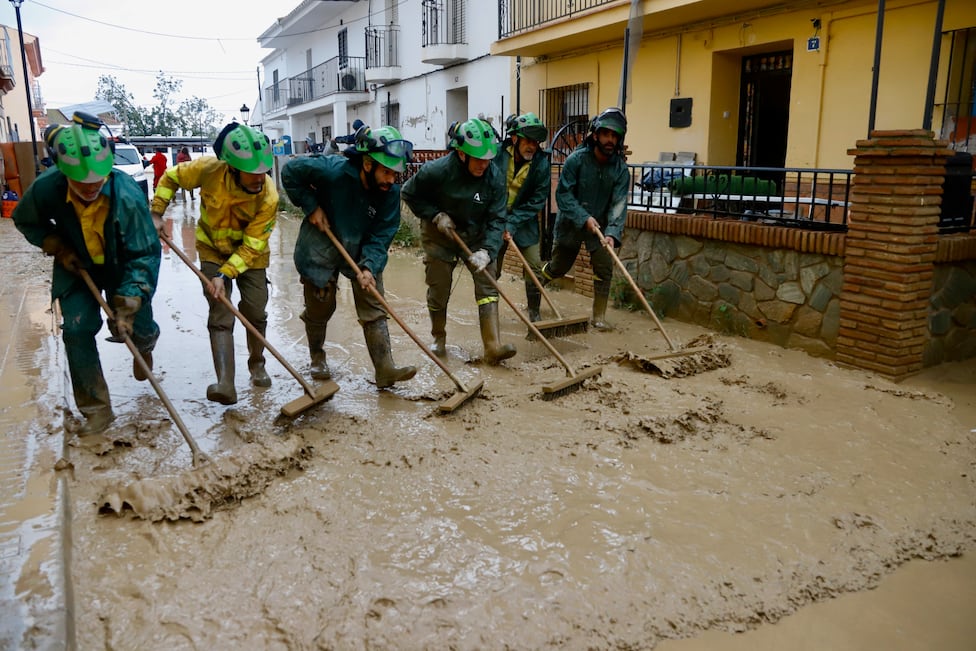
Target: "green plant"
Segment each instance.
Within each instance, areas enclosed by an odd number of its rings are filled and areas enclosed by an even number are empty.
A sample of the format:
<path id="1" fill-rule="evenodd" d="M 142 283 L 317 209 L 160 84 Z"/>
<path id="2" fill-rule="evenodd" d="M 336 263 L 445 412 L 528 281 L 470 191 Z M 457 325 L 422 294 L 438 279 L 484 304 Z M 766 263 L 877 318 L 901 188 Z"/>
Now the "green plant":
<path id="1" fill-rule="evenodd" d="M 644 309 L 642 305 L 629 282 L 625 279 L 620 277 L 614 276 L 611 282 L 610 294 L 610 298 L 614 307 L 620 309 L 625 309 L 629 311 L 639 311 Z M 655 304 L 655 299 L 662 291 L 660 287 L 656 286 L 643 294 L 644 298 L 659 317 L 664 318 L 663 310 Z"/>
<path id="2" fill-rule="evenodd" d="M 715 324 L 715 329 L 724 334 L 728 335 L 747 336 L 747 330 L 744 321 L 738 313 L 736 309 L 726 303 L 722 303 L 718 307 L 714 314 L 713 320 Z"/>
<path id="3" fill-rule="evenodd" d="M 304 214 L 302 210 L 291 203 L 286 193 L 280 191 L 279 196 L 278 210 L 300 218 L 304 218 Z"/>
<path id="4" fill-rule="evenodd" d="M 393 244 L 403 247 L 411 247 L 416 245 L 419 239 L 417 231 L 413 224 L 405 220 L 401 220 L 399 228 L 394 237 Z"/>

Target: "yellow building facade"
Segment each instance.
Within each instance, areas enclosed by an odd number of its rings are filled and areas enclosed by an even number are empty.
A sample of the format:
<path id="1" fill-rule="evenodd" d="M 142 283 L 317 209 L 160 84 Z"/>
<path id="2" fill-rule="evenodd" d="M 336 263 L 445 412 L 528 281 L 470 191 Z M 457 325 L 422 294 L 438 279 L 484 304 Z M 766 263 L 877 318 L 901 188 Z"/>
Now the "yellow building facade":
<path id="1" fill-rule="evenodd" d="M 647 0 L 637 3 L 641 17 L 630 21 L 631 2 L 578 1 L 573 14 L 530 0 L 502 0 L 501 38 L 493 45 L 492 54 L 518 57 L 510 96 L 519 98 L 513 112 L 536 111 L 554 134 L 559 127 L 584 119 L 619 103 L 627 27 L 638 26 L 627 104 L 630 163 L 657 161 L 662 152 L 691 152 L 700 164 L 849 169 L 854 165 L 848 150 L 868 135 L 869 124 L 880 130 L 923 128 L 927 118 L 935 134 L 952 140 L 951 146 L 976 153 L 974 86 L 976 51 L 976 2 L 965 0 L 773 2 L 769 0 Z M 880 5 L 884 5 L 877 83 L 874 71 Z M 934 79 L 930 74 L 937 32 L 938 56 Z"/>

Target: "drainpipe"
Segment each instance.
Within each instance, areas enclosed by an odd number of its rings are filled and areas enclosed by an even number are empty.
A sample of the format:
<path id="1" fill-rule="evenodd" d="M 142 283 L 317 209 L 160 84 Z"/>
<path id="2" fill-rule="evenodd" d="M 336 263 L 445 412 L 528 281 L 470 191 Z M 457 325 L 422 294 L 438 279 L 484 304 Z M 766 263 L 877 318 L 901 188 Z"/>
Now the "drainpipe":
<path id="1" fill-rule="evenodd" d="M 885 0 L 879 0 L 875 42 L 874 63 L 872 70 L 872 83 L 870 99 L 869 119 L 868 128 L 868 138 L 870 138 L 870 133 L 874 130 L 877 104 L 878 87 L 884 20 Z"/>
<path id="2" fill-rule="evenodd" d="M 930 64 L 930 68 L 923 121 L 923 129 L 927 130 L 931 130 L 936 86 L 940 56 L 941 42 L 943 21 L 945 4 L 945 0 L 939 0 L 938 4 L 934 29 L 932 52 Z"/>

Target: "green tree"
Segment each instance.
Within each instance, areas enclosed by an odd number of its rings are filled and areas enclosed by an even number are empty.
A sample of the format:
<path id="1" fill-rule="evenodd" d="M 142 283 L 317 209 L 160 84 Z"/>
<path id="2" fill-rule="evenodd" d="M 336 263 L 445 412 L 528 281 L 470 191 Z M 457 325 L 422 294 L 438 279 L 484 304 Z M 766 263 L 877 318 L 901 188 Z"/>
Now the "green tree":
<path id="1" fill-rule="evenodd" d="M 222 127 L 222 115 L 203 98 L 195 97 L 184 99 L 180 98 L 183 82 L 159 71 L 153 95 L 157 102 L 153 107 L 136 106 L 132 95 L 121 82 L 111 75 L 101 75 L 94 99 L 107 101 L 114 106 L 117 119 L 125 125 L 125 134 L 133 136 L 194 134 L 212 140 Z"/>
<path id="2" fill-rule="evenodd" d="M 153 129 L 152 133 L 168 136 L 178 135 L 179 125 L 177 112 L 178 96 L 182 88 L 183 82 L 172 77 L 161 71 L 157 74 L 153 97 L 158 101 L 150 112 L 150 118 Z"/>
<path id="3" fill-rule="evenodd" d="M 95 96 L 95 100 L 103 100 L 112 104 L 116 112 L 116 118 L 125 125 L 128 134 L 143 134 L 147 126 L 144 119 L 144 111 L 135 105 L 133 96 L 127 90 L 124 85 L 111 75 L 101 75 L 99 79 Z"/>
<path id="4" fill-rule="evenodd" d="M 206 100 L 198 97 L 183 100 L 177 110 L 178 121 L 183 133 L 202 137 L 212 141 L 216 136 L 219 130 L 214 126 L 222 119 L 222 115 L 212 108 Z"/>

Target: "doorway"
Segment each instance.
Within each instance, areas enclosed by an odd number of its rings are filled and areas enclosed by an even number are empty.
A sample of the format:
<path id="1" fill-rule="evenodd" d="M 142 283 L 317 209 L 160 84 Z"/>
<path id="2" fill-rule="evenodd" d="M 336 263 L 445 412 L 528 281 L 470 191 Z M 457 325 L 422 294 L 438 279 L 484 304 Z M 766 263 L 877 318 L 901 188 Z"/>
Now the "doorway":
<path id="1" fill-rule="evenodd" d="M 793 55 L 791 50 L 750 56 L 742 58 L 737 158 L 737 166 L 781 168 L 785 166 L 789 125 L 789 116 Z"/>

